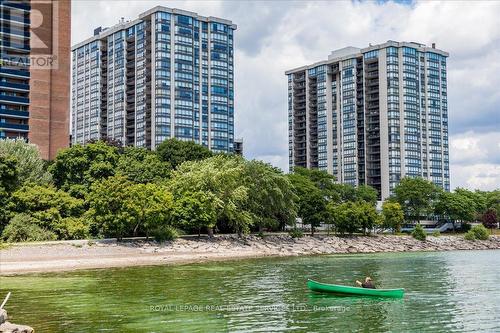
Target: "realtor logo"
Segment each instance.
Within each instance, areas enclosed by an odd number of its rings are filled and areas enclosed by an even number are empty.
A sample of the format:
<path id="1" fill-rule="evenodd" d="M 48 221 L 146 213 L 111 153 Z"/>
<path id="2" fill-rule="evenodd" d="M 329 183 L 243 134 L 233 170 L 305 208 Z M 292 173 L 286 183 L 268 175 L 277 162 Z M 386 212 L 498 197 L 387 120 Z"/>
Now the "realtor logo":
<path id="1" fill-rule="evenodd" d="M 44 0 L 31 0 L 30 2 L 12 1 L 4 1 L 1 10 L 1 16 L 5 23 L 2 37 L 2 51 L 1 60 L 2 67 L 18 68 L 49 69 L 57 69 L 58 67 L 58 16 L 58 1 Z"/>
<path id="2" fill-rule="evenodd" d="M 54 24 L 53 19 L 53 14 L 58 12 L 53 10 L 53 6 L 57 6 L 57 1 L 52 2 L 36 1 L 31 1 L 30 24 L 30 40 L 31 54 L 52 54 L 53 36 L 53 28 Z"/>

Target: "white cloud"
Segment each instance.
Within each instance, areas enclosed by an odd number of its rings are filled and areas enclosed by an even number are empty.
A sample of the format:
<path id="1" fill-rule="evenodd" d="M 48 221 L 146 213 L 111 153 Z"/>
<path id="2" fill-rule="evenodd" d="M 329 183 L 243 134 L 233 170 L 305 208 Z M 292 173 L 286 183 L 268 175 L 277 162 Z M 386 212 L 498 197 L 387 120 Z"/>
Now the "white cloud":
<path id="1" fill-rule="evenodd" d="M 462 187 L 472 189 L 491 190 L 499 188 L 500 182 L 500 165 L 494 164 L 452 165 L 450 168 L 450 174 L 453 188 Z"/>
<path id="2" fill-rule="evenodd" d="M 285 70 L 326 59 L 331 50 L 350 45 L 364 47 L 371 43 L 380 43 L 390 40 L 416 41 L 429 45 L 433 42 L 451 54 L 448 63 L 449 120 L 451 153 L 451 174 L 453 186 L 481 187 L 498 186 L 498 158 L 487 145 L 495 146 L 500 130 L 500 31 L 498 25 L 500 2 L 486 1 L 455 2 L 423 1 L 406 5 L 393 2 L 355 1 L 308 2 L 262 1 L 109 1 L 73 1 L 72 32 L 74 44 L 90 36 L 94 27 L 114 25 L 122 16 L 133 20 L 142 12 L 157 5 L 186 9 L 208 16 L 217 16 L 229 19 L 239 26 L 235 34 L 235 103 L 236 137 L 244 137 L 245 157 L 265 159 L 284 170 L 288 170 L 286 83 Z M 488 139 L 480 133 L 489 133 Z"/>
<path id="3" fill-rule="evenodd" d="M 450 136 L 450 174 L 452 187 L 463 187 L 475 189 L 489 190 L 500 187 L 500 132 L 483 133 L 469 132 Z"/>

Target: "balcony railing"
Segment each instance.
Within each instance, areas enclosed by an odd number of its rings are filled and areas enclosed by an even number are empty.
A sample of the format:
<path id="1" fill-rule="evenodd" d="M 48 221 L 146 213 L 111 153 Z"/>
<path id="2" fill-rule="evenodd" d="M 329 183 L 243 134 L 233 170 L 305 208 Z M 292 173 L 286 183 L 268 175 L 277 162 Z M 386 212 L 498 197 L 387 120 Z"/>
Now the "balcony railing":
<path id="1" fill-rule="evenodd" d="M 4 95 L 0 95 L 0 101 L 4 101 L 17 103 L 29 105 L 29 98 L 25 97 L 21 97 Z"/>
<path id="2" fill-rule="evenodd" d="M 29 118 L 29 113 L 28 111 L 24 111 L 8 109 L 0 109 L 0 116 L 10 116 L 16 118 Z"/>
<path id="3" fill-rule="evenodd" d="M 29 125 L 25 124 L 15 124 L 3 122 L 0 122 L 0 129 L 7 130 L 12 130 L 25 131 L 29 131 Z"/>
<path id="4" fill-rule="evenodd" d="M 4 88 L 6 90 L 11 90 L 9 89 L 16 90 L 20 90 L 29 91 L 30 88 L 28 84 L 23 84 L 7 82 L 0 82 L 0 88 Z"/>

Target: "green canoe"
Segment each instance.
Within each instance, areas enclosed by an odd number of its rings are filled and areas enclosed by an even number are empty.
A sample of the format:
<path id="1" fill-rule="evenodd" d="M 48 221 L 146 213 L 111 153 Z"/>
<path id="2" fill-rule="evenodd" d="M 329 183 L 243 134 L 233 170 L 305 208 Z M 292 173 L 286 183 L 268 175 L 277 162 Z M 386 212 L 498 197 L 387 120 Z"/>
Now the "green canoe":
<path id="1" fill-rule="evenodd" d="M 402 298 L 404 294 L 404 289 L 373 289 L 356 287 L 340 285 L 328 284 L 317 282 L 312 280 L 308 280 L 307 285 L 310 290 L 317 292 L 340 294 L 347 296 L 351 295 L 372 296 L 383 297 Z"/>

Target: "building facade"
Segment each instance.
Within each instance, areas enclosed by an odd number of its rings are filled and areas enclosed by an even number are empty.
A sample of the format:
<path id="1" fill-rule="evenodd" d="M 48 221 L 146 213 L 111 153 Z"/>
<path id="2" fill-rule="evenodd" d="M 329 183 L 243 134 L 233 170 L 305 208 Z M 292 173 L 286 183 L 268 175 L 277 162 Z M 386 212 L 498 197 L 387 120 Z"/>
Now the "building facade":
<path id="1" fill-rule="evenodd" d="M 372 186 L 379 192 L 379 200 L 387 198 L 402 177 L 423 177 L 448 191 L 450 187 L 449 166 L 448 126 L 446 52 L 417 43 L 390 41 L 362 49 L 349 47 L 332 52 L 327 60 L 285 72 L 288 79 L 289 158 L 290 170 L 297 166 L 324 170 L 336 176 L 337 181 L 357 186 L 364 184 Z"/>
<path id="2" fill-rule="evenodd" d="M 238 155 L 243 156 L 244 154 L 244 143 L 242 138 L 236 138 L 234 141 L 234 153 Z"/>
<path id="3" fill-rule="evenodd" d="M 203 145 L 216 152 L 234 152 L 234 91 L 233 32 L 237 27 L 230 21 L 213 17 L 204 17 L 191 12 L 158 6 L 140 15 L 138 19 L 126 22 L 122 20 L 118 25 L 108 29 L 97 28 L 94 32 L 94 36 L 73 47 L 72 110 L 72 143 L 84 144 L 90 140 L 108 138 L 119 140 L 121 144 L 154 149 L 167 138 L 193 141 Z"/>
<path id="4" fill-rule="evenodd" d="M 0 138 L 23 138 L 37 145 L 44 159 L 53 159 L 58 150 L 69 146 L 69 108 L 70 92 L 69 88 L 70 70 L 70 22 L 71 4 L 70 0 L 52 1 L 4 1 L 0 2 L 0 34 L 2 39 L 1 48 L 2 62 L 0 70 Z M 35 28 L 32 21 L 37 23 Z"/>

